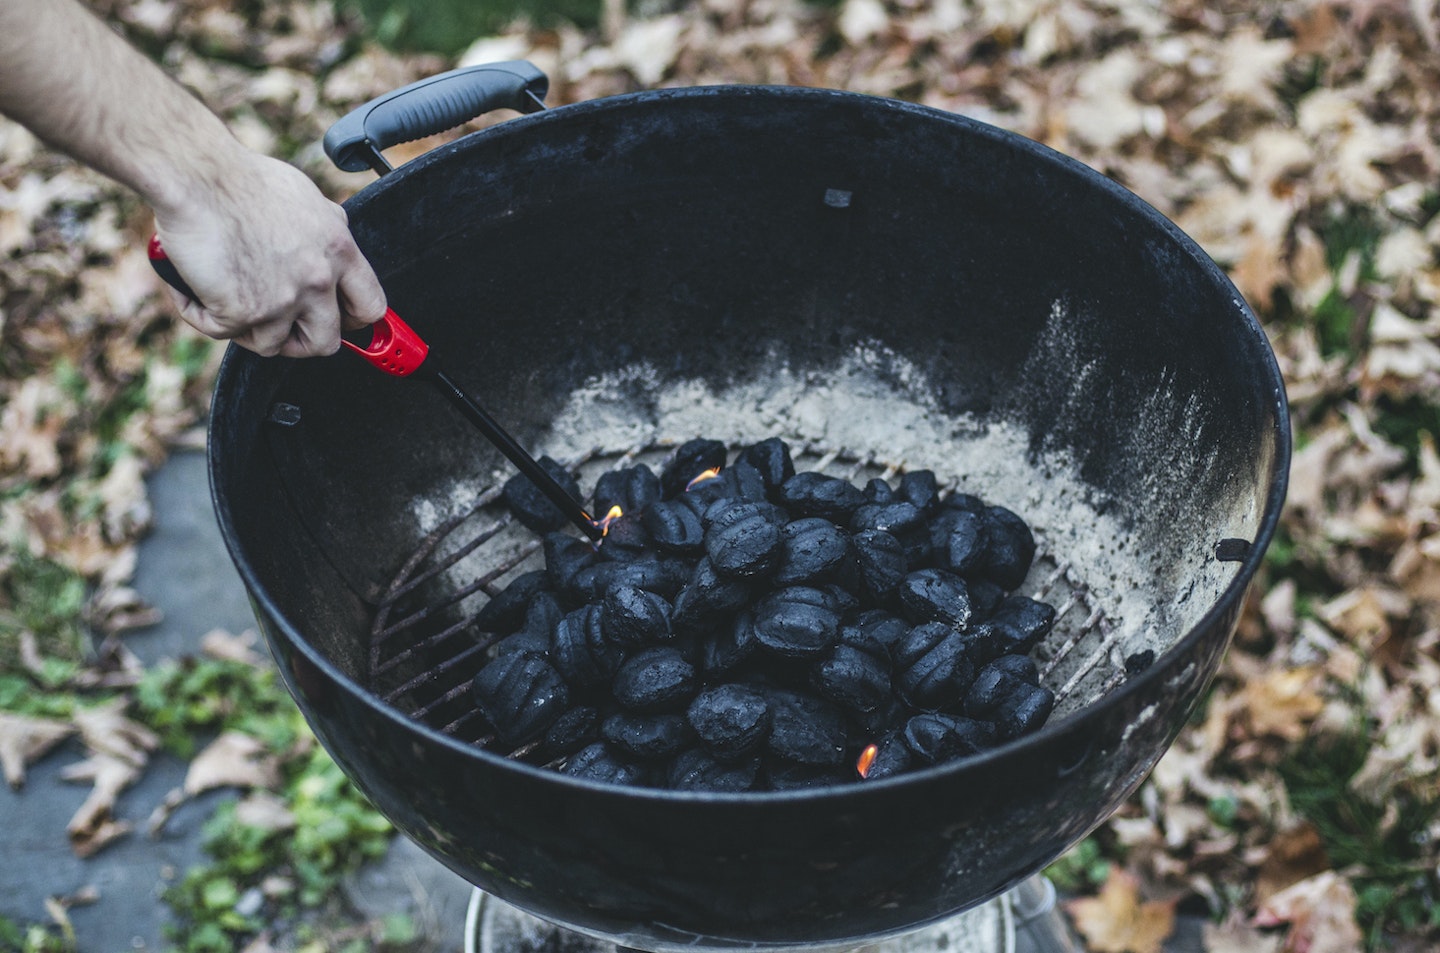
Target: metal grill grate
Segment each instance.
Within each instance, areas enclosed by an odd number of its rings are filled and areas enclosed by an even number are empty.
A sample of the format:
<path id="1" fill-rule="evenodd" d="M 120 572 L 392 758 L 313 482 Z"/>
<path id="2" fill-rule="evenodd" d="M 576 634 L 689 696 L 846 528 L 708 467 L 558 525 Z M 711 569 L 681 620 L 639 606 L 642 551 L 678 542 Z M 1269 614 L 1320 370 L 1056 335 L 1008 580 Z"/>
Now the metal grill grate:
<path id="1" fill-rule="evenodd" d="M 485 744 L 484 726 L 469 697 L 470 682 L 487 660 L 491 642 L 474 631 L 474 620 L 489 598 L 501 591 L 513 576 L 543 567 L 540 540 L 515 522 L 501 501 L 499 485 L 487 488 L 468 509 L 448 519 L 427 534 L 390 583 L 376 610 L 370 634 L 369 685 L 387 704 L 437 730 L 472 743 Z M 1125 679 L 1125 666 L 1116 631 L 1074 565 L 1055 555 L 1047 544 L 1043 527 L 1034 527 L 1038 553 L 1023 593 L 1053 603 L 1058 611 L 1055 629 L 1035 653 L 1043 681 L 1057 693 L 1057 713 L 1091 704 Z M 817 470 L 858 483 L 877 476 L 888 481 L 905 470 L 904 463 L 812 443 L 790 448 L 798 470 Z M 560 462 L 590 484 L 601 471 L 647 462 L 658 468 L 675 442 L 655 441 L 620 450 L 598 449 Z M 1082 704 L 1065 704 L 1080 689 L 1087 688 Z M 942 493 L 955 492 L 958 480 L 942 486 Z"/>

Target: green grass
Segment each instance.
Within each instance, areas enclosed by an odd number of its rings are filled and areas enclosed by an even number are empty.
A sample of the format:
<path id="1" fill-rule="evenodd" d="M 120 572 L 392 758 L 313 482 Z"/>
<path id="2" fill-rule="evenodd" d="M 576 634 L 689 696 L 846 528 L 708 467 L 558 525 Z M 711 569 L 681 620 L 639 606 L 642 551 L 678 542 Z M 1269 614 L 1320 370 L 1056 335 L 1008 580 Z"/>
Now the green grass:
<path id="1" fill-rule="evenodd" d="M 565 20 L 592 27 L 599 20 L 601 0 L 339 0 L 339 6 L 359 13 L 374 36 L 387 46 L 404 51 L 432 51 L 454 56 L 479 38 L 494 34 L 522 14 L 540 25 Z"/>
<path id="2" fill-rule="evenodd" d="M 216 953 L 240 948 L 275 918 L 293 919 L 302 912 L 330 905 L 344 876 L 387 850 L 392 828 L 348 780 L 313 738 L 273 670 L 230 661 L 188 659 L 159 665 L 147 672 L 135 691 L 135 716 L 158 733 L 167 747 L 186 758 L 194 753 L 198 740 L 226 730 L 239 730 L 259 739 L 281 759 L 282 787 L 277 793 L 295 819 L 294 829 L 274 830 L 240 822 L 233 800 L 221 804 L 204 828 L 202 847 L 210 861 L 189 870 L 164 896 L 177 921 L 169 937 L 181 953 Z M 255 912 L 236 910 L 241 898 L 258 889 L 267 877 L 281 877 L 291 885 L 288 890 L 265 897 Z"/>
<path id="3" fill-rule="evenodd" d="M 1315 825 L 1334 869 L 1347 871 L 1357 894 L 1356 919 L 1365 934 L 1368 949 L 1383 949 L 1387 931 L 1416 931 L 1440 927 L 1440 885 L 1437 881 L 1433 857 L 1427 857 L 1428 831 L 1440 813 L 1440 801 L 1417 795 L 1400 786 L 1385 804 L 1375 804 L 1351 790 L 1349 783 L 1363 765 L 1371 747 L 1370 725 L 1361 723 L 1327 743 L 1300 745 L 1279 768 L 1294 810 Z"/>

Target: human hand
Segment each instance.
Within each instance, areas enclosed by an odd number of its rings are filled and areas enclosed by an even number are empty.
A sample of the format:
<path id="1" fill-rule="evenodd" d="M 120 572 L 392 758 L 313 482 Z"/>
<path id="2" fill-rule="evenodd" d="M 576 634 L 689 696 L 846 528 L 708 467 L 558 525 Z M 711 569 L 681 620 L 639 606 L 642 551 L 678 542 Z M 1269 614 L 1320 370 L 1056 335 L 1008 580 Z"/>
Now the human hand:
<path id="1" fill-rule="evenodd" d="M 157 232 L 169 258 L 199 300 L 194 302 L 171 288 L 170 294 L 183 319 L 207 336 L 229 340 L 265 356 L 280 355 L 296 357 L 327 355 L 339 349 L 341 329 L 357 329 L 381 319 L 387 305 L 381 285 L 350 234 L 344 209 L 325 198 L 302 172 L 286 164 L 237 147 L 208 177 L 209 184 L 156 209 Z"/>

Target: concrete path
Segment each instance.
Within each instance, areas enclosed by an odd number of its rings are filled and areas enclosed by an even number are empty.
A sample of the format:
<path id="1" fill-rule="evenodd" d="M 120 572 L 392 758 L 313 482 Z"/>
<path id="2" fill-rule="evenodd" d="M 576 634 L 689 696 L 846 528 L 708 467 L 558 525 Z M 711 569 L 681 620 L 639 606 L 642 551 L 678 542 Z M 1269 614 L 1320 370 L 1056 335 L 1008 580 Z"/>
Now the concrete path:
<path id="1" fill-rule="evenodd" d="M 170 881 L 204 859 L 199 847 L 201 827 L 219 801 L 234 794 L 216 792 L 180 807 L 157 840 L 144 833 L 146 818 L 168 792 L 182 783 L 187 764 L 162 753 L 153 758 L 142 780 L 118 798 L 117 813 L 137 830 L 85 861 L 70 852 L 64 827 L 87 794 L 87 786 L 61 781 L 61 770 L 84 757 L 81 745 L 71 740 L 30 769 L 25 787 L 16 793 L 0 784 L 0 914 L 20 922 L 49 922 L 44 908 L 46 897 L 64 897 L 93 886 L 99 901 L 70 909 L 81 953 L 121 953 L 132 950 L 163 950 L 167 909 L 158 898 Z M 248 599 L 225 549 L 211 509 L 204 456 L 196 452 L 176 453 L 149 482 L 156 527 L 140 547 L 134 587 L 165 614 L 161 624 L 126 636 L 127 644 L 148 666 L 161 659 L 196 653 L 201 635 L 217 627 L 236 633 L 255 626 Z M 359 873 L 347 887 L 347 897 L 364 918 L 406 911 L 423 932 L 418 948 L 449 951 L 462 950 L 464 913 L 470 890 L 466 883 L 401 837 L 386 858 Z"/>

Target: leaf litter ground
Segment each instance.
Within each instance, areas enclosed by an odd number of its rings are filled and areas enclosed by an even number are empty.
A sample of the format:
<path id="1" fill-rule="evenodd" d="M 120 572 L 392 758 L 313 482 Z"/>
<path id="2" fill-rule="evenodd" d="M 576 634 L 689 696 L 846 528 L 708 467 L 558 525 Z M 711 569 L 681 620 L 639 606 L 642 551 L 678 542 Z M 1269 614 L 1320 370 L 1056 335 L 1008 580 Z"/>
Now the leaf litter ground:
<path id="1" fill-rule="evenodd" d="M 1026 0 L 846 0 L 832 7 L 787 0 L 703 0 L 630 17 L 608 2 L 601 29 L 515 27 L 473 43 L 460 62 L 527 57 L 551 75 L 553 104 L 654 87 L 726 82 L 828 86 L 912 100 L 1010 128 L 1086 161 L 1137 192 L 1201 242 L 1261 314 L 1285 372 L 1297 437 L 1293 485 L 1280 532 L 1248 601 L 1235 644 L 1201 710 L 1137 796 L 1056 871 L 1085 894 L 1071 909 L 1093 948 L 1153 953 L 1178 909 L 1210 913 L 1209 950 L 1427 949 L 1440 927 L 1440 709 L 1440 260 L 1440 97 L 1440 21 L 1431 5 L 1390 0 L 1243 3 Z M 206 726 L 194 783 L 285 790 L 283 763 L 309 749 L 260 726 L 189 720 L 143 699 L 146 677 L 124 650 L 124 633 L 153 618 L 127 584 L 150 515 L 143 478 L 178 443 L 196 443 L 219 351 L 183 328 L 164 306 L 142 252 L 151 219 L 134 198 L 0 120 L 0 740 L 0 760 L 11 783 L 64 737 L 82 736 L 88 755 L 67 773 L 95 790 L 69 831 L 76 851 L 99 850 L 143 819 L 113 817 L 114 793 L 141 770 L 156 740 Z M 234 7 L 209 0 L 95 0 L 95 8 L 224 116 L 247 145 L 292 159 L 338 200 L 367 181 L 328 168 L 314 143 L 348 107 L 455 62 L 385 50 L 327 3 L 294 0 Z M 226 940 L 270 944 L 261 919 L 234 916 L 226 885 L 193 885 Z M 299 823 L 294 801 L 249 797 L 247 815 L 280 831 Z M 435 138 L 393 150 L 397 162 L 433 147 Z"/>

